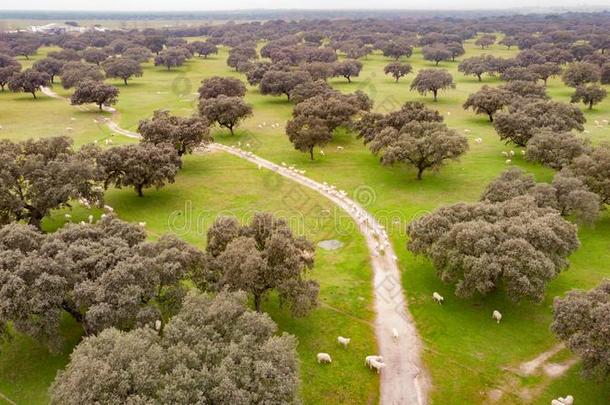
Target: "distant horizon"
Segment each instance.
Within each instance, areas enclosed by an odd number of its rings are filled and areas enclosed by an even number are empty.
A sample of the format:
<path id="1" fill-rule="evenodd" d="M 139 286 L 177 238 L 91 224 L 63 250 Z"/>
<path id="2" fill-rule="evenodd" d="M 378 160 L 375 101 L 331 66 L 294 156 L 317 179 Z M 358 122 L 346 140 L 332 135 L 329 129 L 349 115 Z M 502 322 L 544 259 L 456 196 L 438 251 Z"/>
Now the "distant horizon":
<path id="1" fill-rule="evenodd" d="M 56 0 L 54 8 L 45 8 L 36 5 L 41 2 L 47 3 L 43 0 L 26 0 L 18 3 L 18 7 L 0 7 L 0 12 L 9 12 L 24 13 L 31 12 L 60 13 L 76 13 L 80 12 L 95 13 L 132 13 L 139 12 L 143 14 L 156 13 L 225 13 L 248 12 L 297 12 L 376 11 L 397 11 L 406 12 L 410 11 L 427 12 L 460 11 L 502 11 L 525 10 L 557 10 L 576 11 L 585 9 L 610 10 L 610 5 L 605 1 L 587 1 L 579 4 L 573 1 L 565 0 L 522 0 L 512 1 L 509 6 L 502 2 L 492 2 L 486 1 L 481 4 L 481 0 L 466 0 L 455 5 L 449 0 L 437 0 L 427 1 L 423 6 L 401 2 L 394 4 L 396 0 L 379 0 L 375 7 L 371 7 L 368 2 L 360 5 L 361 0 L 351 1 L 349 6 L 342 5 L 344 0 L 334 1 L 312 0 L 299 0 L 288 2 L 294 4 L 313 4 L 309 6 L 298 5 L 287 7 L 283 5 L 273 6 L 264 6 L 278 1 L 271 0 L 256 0 L 247 2 L 253 6 L 242 7 L 238 6 L 221 8 L 200 8 L 195 5 L 187 6 L 192 0 L 174 0 L 175 8 L 167 8 L 158 0 L 150 0 L 146 2 L 147 10 L 141 10 L 136 6 L 141 1 L 117 0 L 105 0 L 109 7 L 102 9 L 80 7 L 81 2 L 76 3 L 76 0 Z M 225 0 L 223 4 L 241 3 L 241 0 Z M 262 6 L 253 5 L 259 3 L 266 4 Z M 70 6 L 73 2 L 80 6 Z"/>

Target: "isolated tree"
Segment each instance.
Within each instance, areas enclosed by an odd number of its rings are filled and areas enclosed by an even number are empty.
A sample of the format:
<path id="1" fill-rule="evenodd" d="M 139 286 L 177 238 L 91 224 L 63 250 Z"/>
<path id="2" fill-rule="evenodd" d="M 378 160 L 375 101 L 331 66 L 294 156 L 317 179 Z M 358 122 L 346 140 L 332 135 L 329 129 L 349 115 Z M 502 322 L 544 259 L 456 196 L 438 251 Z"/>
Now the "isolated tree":
<path id="1" fill-rule="evenodd" d="M 461 56 L 465 54 L 465 50 L 463 46 L 460 42 L 451 42 L 446 44 L 445 45 L 445 46 L 449 52 L 450 52 L 452 61 L 456 61 L 455 60 L 456 57 Z"/>
<path id="2" fill-rule="evenodd" d="M 37 71 L 30 68 L 12 75 L 8 82 L 9 89 L 14 92 L 23 92 L 32 94 L 33 98 L 36 99 L 36 92 L 39 91 L 41 86 L 51 86 L 51 78 L 49 74 Z"/>
<path id="3" fill-rule="evenodd" d="M 179 67 L 183 65 L 187 58 L 183 49 L 179 48 L 167 48 L 155 56 L 154 61 L 154 66 L 165 66 L 168 71 L 172 68 Z"/>
<path id="4" fill-rule="evenodd" d="M 376 112 L 371 112 L 365 113 L 359 121 L 355 123 L 354 127 L 358 132 L 358 138 L 362 138 L 364 143 L 367 144 L 374 140 L 379 133 L 388 127 L 397 131 L 401 130 L 403 126 L 413 121 L 422 122 L 442 122 L 443 118 L 439 112 L 428 108 L 422 102 L 406 102 L 399 110 L 384 114 Z"/>
<path id="5" fill-rule="evenodd" d="M 502 202 L 483 202 L 472 204 L 461 203 L 441 208 L 410 223 L 408 227 L 409 242 L 407 246 L 412 253 L 426 255 L 434 266 L 440 279 L 456 286 L 455 294 L 460 297 L 471 297 L 476 294 L 486 295 L 502 287 L 513 300 L 527 299 L 538 302 L 543 299 L 546 284 L 568 266 L 567 257 L 579 247 L 576 226 L 564 220 L 554 208 L 540 208 L 532 196 L 521 196 Z"/>
<path id="6" fill-rule="evenodd" d="M 246 93 L 246 87 L 241 80 L 237 79 L 238 78 L 214 76 L 203 80 L 201 85 L 198 90 L 200 99 L 216 98 L 220 95 L 224 95 L 228 97 L 244 97 Z"/>
<path id="7" fill-rule="evenodd" d="M 259 87 L 262 94 L 267 95 L 274 95 L 276 96 L 284 94 L 290 101 L 290 92 L 298 85 L 312 80 L 311 76 L 308 72 L 300 70 L 294 71 L 280 71 L 270 70 L 264 74 L 260 82 Z"/>
<path id="8" fill-rule="evenodd" d="M 100 111 L 102 111 L 104 106 L 108 106 L 116 104 L 119 93 L 119 89 L 111 85 L 102 82 L 90 80 L 86 80 L 79 83 L 75 91 L 70 98 L 71 104 L 74 105 L 79 105 L 93 103 L 97 105 Z"/>
<path id="9" fill-rule="evenodd" d="M 579 85 L 596 82 L 600 80 L 600 71 L 599 67 L 593 64 L 584 62 L 577 62 L 568 65 L 563 72 L 562 79 L 567 86 L 574 87 L 578 87 Z"/>
<path id="10" fill-rule="evenodd" d="M 336 92 L 318 95 L 304 100 L 296 105 L 293 111 L 293 116 L 296 117 L 300 115 L 315 117 L 324 120 L 326 126 L 331 132 L 341 126 L 349 129 L 353 123 L 353 119 L 361 112 L 370 110 L 373 104 L 368 96 L 360 91 L 354 92 L 356 93 L 346 95 Z"/>
<path id="11" fill-rule="evenodd" d="M 547 130 L 542 130 L 533 135 L 526 144 L 526 159 L 537 162 L 555 169 L 560 169 L 568 165 L 577 157 L 590 152 L 591 148 L 588 142 L 576 136 L 570 132 L 558 132 Z"/>
<path id="12" fill-rule="evenodd" d="M 531 69 L 527 67 L 516 66 L 514 67 L 510 67 L 505 70 L 501 73 L 501 79 L 508 82 L 517 81 L 536 82 L 539 78 L 536 72 Z"/>
<path id="13" fill-rule="evenodd" d="M 203 253 L 173 236 L 163 235 L 155 242 L 145 242 L 146 234 L 142 227 L 124 222 L 112 216 L 107 216 L 94 224 L 69 224 L 55 232 L 44 234 L 29 225 L 11 224 L 0 229 L 0 277 L 4 288 L 0 289 L 0 319 L 4 322 L 11 322 L 15 329 L 56 350 L 62 346 L 61 323 L 65 312 L 71 315 L 82 327 L 87 336 L 112 326 L 125 330 L 156 321 L 171 315 L 178 309 L 185 293 L 181 280 L 186 274 L 203 265 Z"/>
<path id="14" fill-rule="evenodd" d="M 233 136 L 235 127 L 244 119 L 252 115 L 252 106 L 244 101 L 241 97 L 228 97 L 224 95 L 217 96 L 219 97 L 207 99 L 200 99 L 198 108 L 200 115 L 204 117 L 211 123 L 216 123 L 220 126 L 228 129 Z"/>
<path id="15" fill-rule="evenodd" d="M 33 69 L 40 72 L 44 72 L 48 74 L 51 79 L 51 83 L 54 83 L 54 78 L 61 73 L 64 62 L 54 58 L 44 58 L 36 61 L 32 66 Z"/>
<path id="16" fill-rule="evenodd" d="M 351 82 L 351 77 L 358 77 L 362 68 L 362 63 L 357 60 L 347 59 L 336 63 L 334 67 L 334 76 L 341 76 L 347 79 L 350 84 Z"/>
<path id="17" fill-rule="evenodd" d="M 173 145 L 180 157 L 187 153 L 192 153 L 193 149 L 199 145 L 211 143 L 213 140 L 209 133 L 209 128 L 207 120 L 199 117 L 183 117 L 170 115 L 169 111 L 160 110 L 156 110 L 151 119 L 141 120 L 138 127 L 138 131 L 142 136 L 144 142 L 157 145 L 167 143 Z"/>
<path id="18" fill-rule="evenodd" d="M 107 78 L 119 78 L 123 80 L 125 85 L 127 85 L 130 78 L 135 77 L 141 77 L 143 73 L 140 63 L 133 59 L 122 57 L 118 57 L 109 59 L 102 64 Z"/>
<path id="19" fill-rule="evenodd" d="M 496 36 L 491 34 L 484 34 L 479 38 L 475 41 L 475 45 L 479 46 L 483 49 L 484 49 L 494 44 L 496 40 Z"/>
<path id="20" fill-rule="evenodd" d="M 70 49 L 60 49 L 62 50 L 49 52 L 46 57 L 57 59 L 66 62 L 78 62 L 82 60 L 81 55 L 77 51 Z"/>
<path id="21" fill-rule="evenodd" d="M 490 65 L 488 59 L 486 55 L 481 55 L 479 56 L 475 56 L 464 59 L 458 66 L 458 71 L 466 75 L 473 75 L 477 77 L 478 81 L 482 81 L 482 74 L 490 72 Z"/>
<path id="22" fill-rule="evenodd" d="M 412 66 L 407 63 L 402 63 L 397 61 L 390 63 L 384 67 L 384 72 L 386 75 L 390 75 L 394 78 L 396 83 L 402 77 L 412 72 Z"/>
<path id="23" fill-rule="evenodd" d="M 407 41 L 403 40 L 394 41 L 388 42 L 383 46 L 382 51 L 384 56 L 394 58 L 392 59 L 398 60 L 403 56 L 407 57 L 411 56 L 413 52 L 413 48 L 411 44 Z"/>
<path id="24" fill-rule="evenodd" d="M 287 122 L 286 131 L 290 141 L 294 146 L 296 150 L 303 152 L 308 152 L 312 161 L 314 158 L 313 150 L 316 146 L 321 147 L 332 141 L 332 134 L 326 123 L 323 119 L 314 116 L 298 115 Z"/>
<path id="25" fill-rule="evenodd" d="M 599 195 L 603 204 L 610 204 L 610 181 L 607 180 L 610 178 L 610 147 L 606 145 L 597 146 L 590 154 L 584 154 L 574 159 L 569 167 L 569 171 L 582 180 L 589 188 L 593 192 Z"/>
<path id="26" fill-rule="evenodd" d="M 456 160 L 467 151 L 468 147 L 467 139 L 453 130 L 448 129 L 442 122 L 423 122 L 413 121 L 406 124 L 399 130 L 389 127 L 381 130 L 369 144 L 371 151 L 375 154 L 380 156 L 380 160 L 383 165 L 392 165 L 396 163 L 406 163 L 413 166 L 417 169 L 417 179 L 421 181 L 424 170 L 429 169 L 437 170 L 449 159 Z"/>
<path id="27" fill-rule="evenodd" d="M 86 62 L 98 65 L 98 66 L 109 57 L 109 53 L 102 48 L 89 47 L 81 51 L 81 55 Z"/>
<path id="28" fill-rule="evenodd" d="M 419 71 L 417 75 L 410 85 L 410 90 L 416 90 L 419 94 L 425 95 L 429 92 L 432 92 L 434 101 L 436 102 L 438 91 L 453 88 L 455 88 L 451 74 L 447 71 L 443 69 L 424 69 Z"/>
<path id="29" fill-rule="evenodd" d="M 75 152 L 72 148 L 72 140 L 66 137 L 52 137 L 14 143 L 8 140 L 0 140 L 0 222 L 4 222 L 25 220 L 36 227 L 40 227 L 41 220 L 53 210 L 69 206 L 70 200 L 83 199 L 97 205 L 103 197 L 96 181 L 97 175 L 94 163 L 83 151 Z"/>
<path id="30" fill-rule="evenodd" d="M 600 103 L 603 99 L 607 97 L 607 91 L 602 87 L 596 84 L 590 84 L 588 85 L 579 85 L 576 89 L 575 93 L 571 97 L 571 102 L 574 103 L 581 102 L 587 106 L 590 111 L 592 109 L 594 104 Z"/>
<path id="31" fill-rule="evenodd" d="M 68 62 L 63 65 L 60 76 L 62 87 L 66 89 L 78 86 L 82 82 L 88 80 L 101 82 L 104 78 L 103 73 L 97 65 L 80 62 Z"/>
<path id="32" fill-rule="evenodd" d="M 551 62 L 546 62 L 544 63 L 531 65 L 528 67 L 532 72 L 536 74 L 539 79 L 543 81 L 546 87 L 547 82 L 550 77 L 559 75 L 562 71 L 561 66 L 555 63 Z"/>
<path id="33" fill-rule="evenodd" d="M 125 50 L 121 55 L 122 59 L 123 58 L 131 59 L 139 63 L 146 63 L 150 60 L 152 55 L 149 49 L 143 46 L 131 46 Z"/>
<path id="34" fill-rule="evenodd" d="M 607 332 L 610 327 L 610 321 L 607 316 L 610 311 L 610 281 L 604 280 L 599 286 L 589 291 L 575 290 L 569 291 L 564 298 L 555 297 L 553 305 L 553 321 L 551 328 L 558 338 L 565 342 L 568 348 L 577 354 L 582 360 L 583 374 L 587 377 L 602 380 L 606 379 L 610 373 L 610 341 L 607 337 Z"/>
<path id="35" fill-rule="evenodd" d="M 165 45 L 167 40 L 164 36 L 158 35 L 151 35 L 144 38 L 144 45 L 152 52 L 158 55 L 163 49 Z"/>
<path id="36" fill-rule="evenodd" d="M 508 92 L 509 92 L 514 99 L 512 104 L 517 104 L 521 102 L 528 102 L 528 100 L 516 101 L 520 98 L 531 99 L 547 99 L 549 98 L 546 92 L 546 86 L 536 83 L 532 81 L 525 81 L 515 80 L 502 85 L 499 88 Z"/>
<path id="37" fill-rule="evenodd" d="M 59 372 L 50 390 L 51 404 L 73 405 L 94 402 L 105 405 L 120 403 L 279 404 L 299 404 L 299 367 L 296 338 L 285 333 L 279 334 L 276 325 L 269 316 L 252 312 L 247 307 L 245 294 L 223 292 L 215 297 L 190 293 L 185 299 L 181 311 L 167 322 L 161 334 L 149 326 L 128 332 L 113 328 L 105 330 L 99 335 L 84 339 L 75 349 L 65 370 Z"/>
<path id="38" fill-rule="evenodd" d="M 249 225 L 240 226 L 235 219 L 219 217 L 207 233 L 208 271 L 219 274 L 218 285 L 220 289 L 241 290 L 248 292 L 253 298 L 256 311 L 261 312 L 263 299 L 272 291 L 277 291 L 282 304 L 287 304 L 294 316 L 305 316 L 316 306 L 319 289 L 318 283 L 305 277 L 306 272 L 313 267 L 315 250 L 313 244 L 303 237 L 294 236 L 286 222 L 268 213 L 256 213 Z"/>
<path id="39" fill-rule="evenodd" d="M 574 129 L 582 132 L 584 129 L 583 125 L 586 121 L 581 111 L 575 106 L 570 104 L 546 100 L 533 99 L 532 101 L 518 104 L 512 104 L 508 111 L 500 111 L 495 115 L 494 122 L 494 127 L 501 139 L 507 142 L 512 142 L 520 146 L 525 146 L 530 138 L 541 129 L 544 128 L 554 131 L 570 131 Z"/>
<path id="40" fill-rule="evenodd" d="M 465 110 L 472 108 L 476 114 L 487 114 L 490 122 L 493 122 L 493 115 L 513 101 L 510 93 L 500 88 L 495 87 L 491 87 L 484 85 L 481 89 L 474 93 L 469 95 L 463 106 Z"/>
<path id="41" fill-rule="evenodd" d="M 511 47 L 519 45 L 517 39 L 513 36 L 509 36 L 507 35 L 498 42 L 501 45 L 503 45 L 506 46 L 509 51 Z"/>
<path id="42" fill-rule="evenodd" d="M 191 50 L 195 53 L 206 58 L 212 54 L 217 54 L 218 50 L 217 46 L 206 41 L 194 41 L 188 45 Z"/>
<path id="43" fill-rule="evenodd" d="M 448 60 L 452 58 L 452 54 L 446 46 L 442 44 L 433 44 L 433 45 L 422 47 L 422 53 L 425 60 L 434 61 L 437 67 L 441 61 Z"/>
<path id="44" fill-rule="evenodd" d="M 18 61 L 8 55 L 0 54 L 0 86 L 3 92 L 5 87 L 9 81 L 12 76 L 17 73 L 21 70 L 21 66 Z"/>
<path id="45" fill-rule="evenodd" d="M 173 145 L 169 144 L 158 144 L 141 143 L 130 145 L 113 147 L 104 150 L 99 154 L 97 161 L 103 172 L 105 189 L 112 184 L 117 188 L 133 186 L 139 197 L 143 197 L 143 189 L 153 187 L 158 189 L 169 183 L 173 183 L 180 166 L 180 159 Z"/>
<path id="46" fill-rule="evenodd" d="M 310 63 L 306 63 L 301 66 L 304 70 L 308 72 L 313 80 L 326 80 L 334 76 L 335 76 L 335 63 L 323 62 L 312 62 Z"/>

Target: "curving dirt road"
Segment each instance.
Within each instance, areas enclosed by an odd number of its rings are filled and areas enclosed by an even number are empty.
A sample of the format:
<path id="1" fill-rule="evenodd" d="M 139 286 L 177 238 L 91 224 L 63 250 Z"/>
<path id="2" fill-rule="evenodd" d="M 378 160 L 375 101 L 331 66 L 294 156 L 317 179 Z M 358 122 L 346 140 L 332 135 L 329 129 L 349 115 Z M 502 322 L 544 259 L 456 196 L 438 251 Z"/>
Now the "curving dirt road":
<path id="1" fill-rule="evenodd" d="M 404 292 L 401 285 L 400 272 L 392 245 L 385 231 L 372 215 L 344 193 L 329 185 L 319 183 L 291 169 L 271 162 L 255 155 L 251 152 L 228 146 L 214 143 L 202 149 L 197 149 L 199 153 L 209 150 L 223 151 L 251 162 L 292 180 L 321 194 L 348 213 L 356 222 L 367 243 L 374 275 L 373 279 L 375 298 L 374 304 L 376 313 L 375 330 L 379 351 L 379 355 L 383 356 L 386 366 L 381 373 L 381 383 L 380 404 L 385 405 L 424 405 L 428 403 L 428 392 L 431 386 L 430 378 L 421 361 L 422 343 L 418 335 L 412 317 L 407 310 Z M 122 128 L 111 119 L 106 119 L 106 123 L 113 132 L 132 138 L 140 138 L 139 134 Z M 65 99 L 44 86 L 41 91 L 47 96 Z M 109 107 L 104 110 L 113 114 L 117 111 Z M 398 333 L 398 338 L 393 337 L 394 328 Z"/>
<path id="2" fill-rule="evenodd" d="M 369 249 L 374 275 L 375 309 L 376 313 L 375 329 L 379 350 L 379 355 L 383 356 L 386 366 L 381 373 L 381 404 L 386 405 L 426 404 L 428 391 L 431 385 L 429 377 L 422 364 L 421 358 L 422 344 L 415 327 L 411 315 L 407 312 L 400 280 L 400 272 L 396 262 L 394 250 L 382 226 L 362 207 L 332 186 L 321 184 L 293 170 L 276 164 L 259 157 L 250 152 L 219 144 L 211 144 L 207 149 L 224 151 L 277 173 L 318 192 L 340 207 L 355 220 L 366 240 Z M 398 339 L 393 339 L 393 329 L 398 330 Z M 380 253 L 379 244 L 384 246 L 384 253 Z"/>

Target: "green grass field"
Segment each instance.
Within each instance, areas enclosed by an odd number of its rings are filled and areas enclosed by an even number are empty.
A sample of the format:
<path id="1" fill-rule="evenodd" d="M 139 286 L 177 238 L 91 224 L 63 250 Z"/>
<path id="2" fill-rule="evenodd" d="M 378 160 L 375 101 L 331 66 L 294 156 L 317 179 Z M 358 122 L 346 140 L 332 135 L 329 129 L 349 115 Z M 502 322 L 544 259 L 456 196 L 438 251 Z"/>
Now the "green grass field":
<path id="1" fill-rule="evenodd" d="M 332 79 L 331 84 L 345 93 L 361 89 L 374 99 L 377 111 L 392 111 L 408 100 L 422 101 L 441 112 L 450 127 L 463 132 L 470 140 L 481 136 L 482 144 L 471 143 L 471 150 L 458 162 L 449 164 L 437 173 L 425 173 L 422 181 L 415 180 L 415 171 L 404 167 L 383 167 L 352 133 L 340 132 L 313 162 L 305 154 L 295 151 L 282 130 L 293 108 L 283 97 L 262 96 L 256 88 L 250 88 L 245 99 L 254 105 L 254 115 L 231 137 L 226 130 L 215 130 L 215 140 L 226 144 L 249 143 L 256 154 L 278 163 L 282 161 L 306 170 L 313 179 L 329 182 L 352 193 L 356 199 L 366 198 L 367 207 L 388 228 L 400 260 L 409 306 L 426 347 L 424 357 L 433 379 L 432 404 L 486 403 L 489 390 L 510 387 L 527 388 L 531 394 L 528 403 L 548 404 L 551 398 L 572 394 L 582 404 L 607 404 L 610 398 L 610 384 L 581 380 L 577 366 L 555 381 L 545 377 L 517 378 L 505 368 L 514 367 L 557 344 L 550 330 L 552 298 L 574 288 L 591 288 L 610 273 L 610 215 L 607 211 L 594 226 L 579 228 L 582 246 L 571 258 L 572 267 L 550 284 L 543 304 L 511 303 L 502 293 L 468 300 L 456 298 L 451 287 L 441 284 L 427 259 L 412 256 L 406 249 L 406 225 L 412 219 L 442 205 L 463 201 L 476 201 L 486 184 L 507 168 L 501 152 L 516 148 L 502 144 L 485 117 L 464 111 L 461 106 L 467 96 L 484 84 L 500 84 L 497 78 L 484 77 L 482 84 L 457 72 L 458 61 L 440 63 L 454 75 L 456 89 L 440 94 L 438 103 L 408 90 L 414 73 L 396 83 L 382 72 L 388 59 L 376 53 L 363 60 L 364 70 L 350 85 L 343 79 Z M 142 200 L 131 190 L 111 190 L 106 198 L 124 220 L 147 222 L 152 237 L 171 230 L 198 246 L 204 245 L 205 231 L 217 213 L 229 213 L 243 219 L 256 210 L 272 211 L 289 219 L 294 229 L 316 241 L 333 238 L 346 242 L 342 249 L 331 253 L 318 249 L 316 266 L 311 276 L 321 281 L 323 305 L 306 319 L 290 319 L 271 299 L 266 307 L 282 329 L 299 336 L 302 368 L 302 398 L 306 404 L 344 403 L 349 404 L 377 403 L 378 377 L 362 367 L 362 357 L 375 350 L 372 326 L 370 269 L 363 240 L 346 221 L 339 228 L 319 214 L 334 208 L 316 194 L 226 154 L 218 153 L 188 157 L 176 183 L 158 191 L 150 190 Z M 120 126 L 134 131 L 140 119 L 150 116 L 155 109 L 168 109 L 179 115 L 194 112 L 197 87 L 202 78 L 214 75 L 242 76 L 226 66 L 226 48 L 220 54 L 207 59 L 193 59 L 180 68 L 169 71 L 146 64 L 144 77 L 135 79 L 127 86 L 112 80 L 120 89 Z M 42 97 L 33 101 L 29 95 L 0 93 L 0 136 L 15 139 L 62 134 L 73 136 L 77 145 L 112 136 L 105 127 L 92 122 L 99 114 L 78 112 L 63 101 Z M 60 356 L 52 356 L 23 336 L 3 345 L 0 350 L 0 392 L 18 403 L 46 403 L 46 388 L 79 336 L 75 325 L 65 322 L 69 344 Z M 610 140 L 610 126 L 596 127 L 592 121 L 610 118 L 610 99 L 586 112 L 586 134 L 595 143 Z M 532 172 L 541 181 L 551 179 L 553 171 L 524 161 L 518 152 L 512 163 Z M 572 91 L 556 78 L 549 81 L 548 93 L 557 100 L 568 101 Z M 518 52 L 497 45 L 483 51 L 468 43 L 465 58 L 482 52 L 507 57 Z M 334 360 L 331 367 L 317 367 L 314 353 L 329 350 Z M 431 66 L 417 50 L 409 60 L 416 71 Z M 338 334 L 353 337 L 349 351 L 340 350 L 335 340 Z M 44 223 L 50 230 L 62 224 L 63 212 Z M 499 326 L 491 320 L 491 311 L 498 308 L 505 317 Z M 446 297 L 442 308 L 430 300 L 434 290 Z M 73 216 L 85 218 L 89 213 L 78 207 Z M 504 399 L 510 403 L 523 402 L 508 393 Z M 42 57 L 50 49 L 41 49 L 36 58 Z M 113 135 L 115 143 L 129 141 Z M 62 96 L 71 93 L 54 86 Z M 271 123 L 281 123 L 279 128 L 271 129 Z"/>

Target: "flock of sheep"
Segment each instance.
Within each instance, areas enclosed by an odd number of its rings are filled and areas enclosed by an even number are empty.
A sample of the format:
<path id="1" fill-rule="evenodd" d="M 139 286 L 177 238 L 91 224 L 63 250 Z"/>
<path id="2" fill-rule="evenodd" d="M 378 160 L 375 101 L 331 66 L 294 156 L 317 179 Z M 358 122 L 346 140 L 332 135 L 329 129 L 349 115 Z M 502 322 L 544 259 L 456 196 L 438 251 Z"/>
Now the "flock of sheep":
<path id="1" fill-rule="evenodd" d="M 375 370 L 380 373 L 382 369 L 386 367 L 382 356 L 376 355 L 369 355 L 365 357 L 365 366 Z M 319 364 L 326 363 L 332 363 L 332 359 L 329 353 L 321 352 L 316 354 L 317 361 Z M 552 405 L 570 405 L 573 403 L 573 399 L 570 395 L 565 398 L 560 398 L 552 403 Z M 337 341 L 343 348 L 347 349 L 347 347 L 351 341 L 351 338 L 347 338 L 342 336 L 338 336 Z M 437 292 L 433 292 L 432 299 L 439 304 L 444 303 L 444 297 Z M 492 311 L 492 318 L 499 324 L 502 318 L 502 314 L 497 310 Z M 396 328 L 392 328 L 392 336 L 395 342 L 399 339 L 399 334 Z M 562 401 L 564 402 L 557 402 Z"/>

